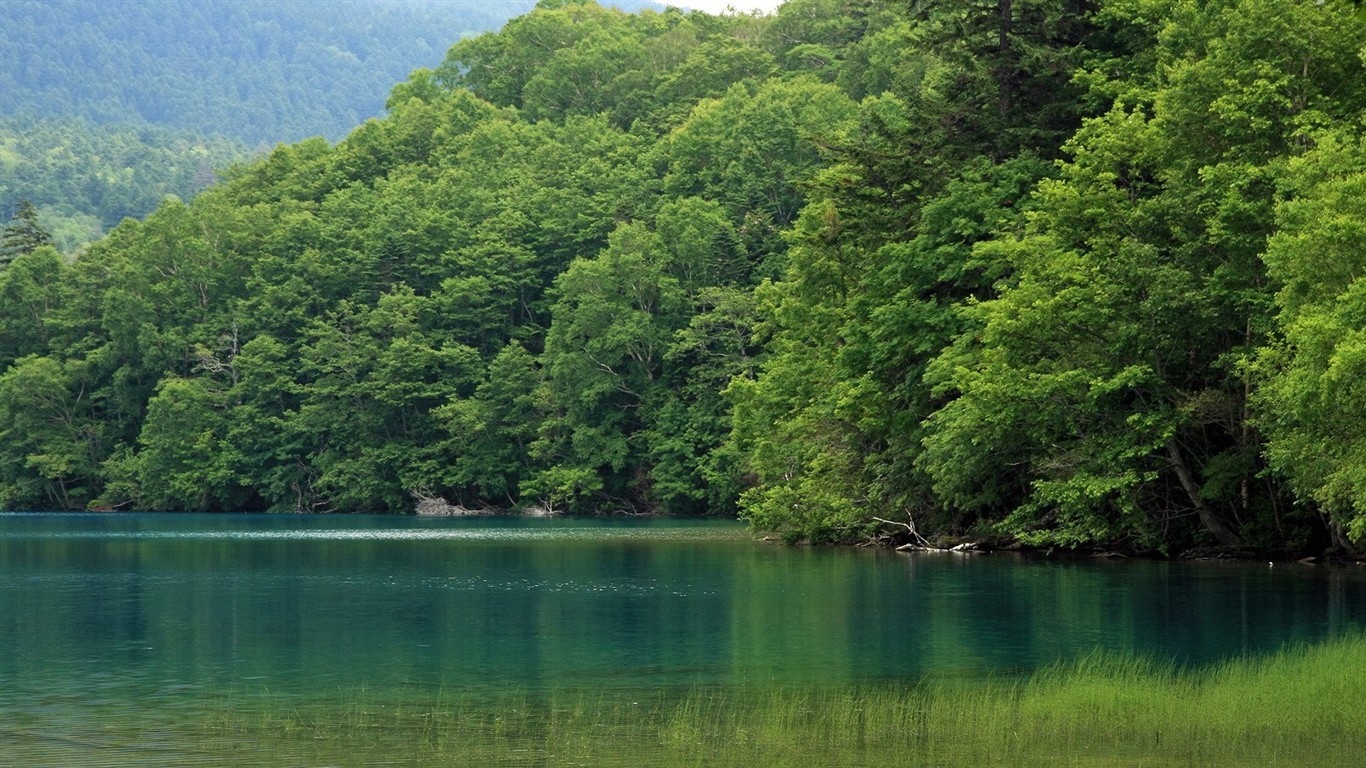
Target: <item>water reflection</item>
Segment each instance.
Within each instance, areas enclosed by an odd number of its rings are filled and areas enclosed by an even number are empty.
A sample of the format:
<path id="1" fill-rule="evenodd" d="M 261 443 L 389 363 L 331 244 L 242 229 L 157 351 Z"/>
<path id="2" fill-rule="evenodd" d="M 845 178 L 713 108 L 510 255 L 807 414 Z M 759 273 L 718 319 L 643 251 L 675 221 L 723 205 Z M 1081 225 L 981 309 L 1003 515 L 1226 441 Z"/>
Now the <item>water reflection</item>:
<path id="1" fill-rule="evenodd" d="M 282 693 L 357 689 L 486 690 L 622 689 L 763 683 L 835 685 L 880 680 L 914 681 L 928 675 L 972 678 L 1031 669 L 1099 649 L 1132 650 L 1193 664 L 1315 640 L 1362 625 L 1366 582 L 1356 569 L 1170 563 L 1031 560 L 1003 555 L 964 557 L 776 546 L 755 542 L 735 524 L 689 522 L 148 515 L 0 515 L 0 704 L 41 694 L 89 698 L 96 680 L 112 702 L 132 696 L 174 697 L 223 690 L 269 690 Z"/>

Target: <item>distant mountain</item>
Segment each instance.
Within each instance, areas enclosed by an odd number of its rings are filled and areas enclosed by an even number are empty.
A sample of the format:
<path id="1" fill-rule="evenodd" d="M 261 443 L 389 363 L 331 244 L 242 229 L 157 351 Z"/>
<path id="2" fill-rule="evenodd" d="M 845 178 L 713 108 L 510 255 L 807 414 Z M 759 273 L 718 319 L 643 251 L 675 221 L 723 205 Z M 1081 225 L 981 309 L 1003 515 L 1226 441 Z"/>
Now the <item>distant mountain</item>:
<path id="1" fill-rule="evenodd" d="M 40 221 L 63 251 L 72 252 L 128 216 L 142 217 L 169 195 L 187 199 L 214 181 L 216 171 L 274 145 L 320 134 L 335 141 L 368 118 L 382 114 L 390 88 L 416 68 L 440 64 L 448 47 L 464 37 L 491 30 L 534 6 L 532 0 L 164 0 L 2 0 L 0 8 L 0 148 L 0 226 L 25 199 L 37 206 Z"/>
<path id="2" fill-rule="evenodd" d="M 534 0 L 232 0 L 4 0 L 0 10 L 0 117 L 80 117 L 94 124 L 150 124 L 232 137 L 250 144 L 272 145 L 321 134 L 335 141 L 369 117 L 380 115 L 390 88 L 416 68 L 440 64 L 448 47 L 463 37 L 493 29 L 534 7 Z"/>

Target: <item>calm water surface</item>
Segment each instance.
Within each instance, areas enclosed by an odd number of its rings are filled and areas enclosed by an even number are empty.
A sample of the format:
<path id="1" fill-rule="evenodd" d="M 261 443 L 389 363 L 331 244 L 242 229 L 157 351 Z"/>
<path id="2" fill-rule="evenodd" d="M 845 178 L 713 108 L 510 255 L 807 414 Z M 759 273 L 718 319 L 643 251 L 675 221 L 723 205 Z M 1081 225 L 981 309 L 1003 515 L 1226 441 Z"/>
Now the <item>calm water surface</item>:
<path id="1" fill-rule="evenodd" d="M 92 714 L 135 706 L 172 713 L 232 696 L 388 695 L 441 691 L 542 694 L 559 690 L 621 691 L 769 684 L 831 686 L 940 677 L 972 679 L 1027 671 L 1098 649 L 1131 650 L 1194 664 L 1316 640 L 1366 625 L 1366 575 L 1359 570 L 1282 566 L 1023 559 L 1005 555 L 907 555 L 855 549 L 787 548 L 755 541 L 743 526 L 724 522 L 253 516 L 0 514 L 0 756 L 33 728 L 90 734 Z"/>

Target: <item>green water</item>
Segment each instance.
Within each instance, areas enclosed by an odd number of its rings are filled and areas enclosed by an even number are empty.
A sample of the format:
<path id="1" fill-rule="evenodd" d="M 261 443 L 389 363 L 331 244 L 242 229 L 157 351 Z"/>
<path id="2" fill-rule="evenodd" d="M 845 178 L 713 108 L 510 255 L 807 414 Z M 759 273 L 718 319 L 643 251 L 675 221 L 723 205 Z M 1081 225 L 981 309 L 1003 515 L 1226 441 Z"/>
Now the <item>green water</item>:
<path id="1" fill-rule="evenodd" d="M 299 728 L 317 720 L 364 724 L 371 713 L 408 707 L 415 712 L 482 701 L 581 701 L 603 695 L 616 707 L 700 691 L 749 691 L 794 686 L 812 690 L 1001 678 L 1101 650 L 1135 652 L 1194 666 L 1319 640 L 1366 626 L 1366 576 L 1359 570 L 1285 566 L 1028 559 L 1005 555 L 908 555 L 858 549 L 788 548 L 757 541 L 737 523 L 673 521 L 160 515 L 0 515 L 0 764 L 209 765 L 222 757 L 222 742 L 204 736 L 203 723 L 224 722 L 214 739 L 229 738 L 253 717 L 269 728 Z M 343 764 L 422 764 L 391 754 Z M 184 723 L 196 724 L 197 741 L 186 743 Z"/>

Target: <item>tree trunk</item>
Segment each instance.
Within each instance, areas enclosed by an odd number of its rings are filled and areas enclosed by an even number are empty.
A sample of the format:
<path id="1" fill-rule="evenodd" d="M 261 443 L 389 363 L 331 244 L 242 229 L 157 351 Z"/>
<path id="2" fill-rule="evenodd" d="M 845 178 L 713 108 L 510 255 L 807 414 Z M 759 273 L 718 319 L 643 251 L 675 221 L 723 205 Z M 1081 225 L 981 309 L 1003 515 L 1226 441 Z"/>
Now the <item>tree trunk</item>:
<path id="1" fill-rule="evenodd" d="M 1179 481 L 1194 505 L 1202 523 L 1221 545 L 1231 547 L 1243 546 L 1243 540 L 1201 499 L 1199 486 L 1174 438 L 1167 443 L 1168 454 Z"/>
<path id="2" fill-rule="evenodd" d="M 1339 553 L 1354 557 L 1359 555 L 1355 547 L 1347 535 L 1342 525 L 1325 515 L 1325 523 L 1329 531 L 1331 540 L 1331 549 Z"/>
<path id="3" fill-rule="evenodd" d="M 1003 119 L 1008 119 L 1013 107 L 1015 68 L 1014 56 L 1011 47 L 1011 37 L 1013 25 L 1012 0 L 998 0 L 997 6 L 998 22 L 998 40 L 997 48 L 998 66 L 996 74 L 998 89 L 998 112 Z"/>

